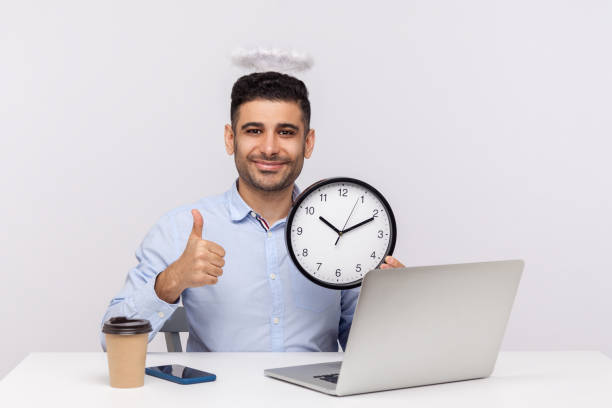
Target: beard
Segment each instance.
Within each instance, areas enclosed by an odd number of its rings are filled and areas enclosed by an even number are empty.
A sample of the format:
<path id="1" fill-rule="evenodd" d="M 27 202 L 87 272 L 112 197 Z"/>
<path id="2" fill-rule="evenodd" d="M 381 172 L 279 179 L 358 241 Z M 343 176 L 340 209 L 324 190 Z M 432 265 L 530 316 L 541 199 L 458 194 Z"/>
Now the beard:
<path id="1" fill-rule="evenodd" d="M 302 152 L 298 155 L 296 160 L 292 160 L 288 157 L 277 155 L 268 156 L 262 155 L 249 155 L 244 158 L 240 153 L 238 147 L 235 142 L 234 147 L 234 153 L 235 163 L 239 176 L 247 183 L 257 190 L 268 192 L 274 192 L 281 191 L 291 186 L 300 174 L 303 166 L 303 155 L 305 146 L 303 146 Z M 284 164 L 280 169 L 267 171 L 257 168 L 254 162 L 255 161 L 270 161 L 283 162 Z"/>

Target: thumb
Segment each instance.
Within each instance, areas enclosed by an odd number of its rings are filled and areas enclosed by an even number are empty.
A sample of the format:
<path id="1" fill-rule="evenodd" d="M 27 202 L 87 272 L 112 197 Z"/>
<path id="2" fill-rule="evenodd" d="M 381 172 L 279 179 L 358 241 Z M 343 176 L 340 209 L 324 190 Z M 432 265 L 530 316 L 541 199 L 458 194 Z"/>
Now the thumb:
<path id="1" fill-rule="evenodd" d="M 201 214 L 198 209 L 194 209 L 191 211 L 193 218 L 193 227 L 191 233 L 192 236 L 195 236 L 201 239 L 202 238 L 203 222 L 203 218 Z"/>

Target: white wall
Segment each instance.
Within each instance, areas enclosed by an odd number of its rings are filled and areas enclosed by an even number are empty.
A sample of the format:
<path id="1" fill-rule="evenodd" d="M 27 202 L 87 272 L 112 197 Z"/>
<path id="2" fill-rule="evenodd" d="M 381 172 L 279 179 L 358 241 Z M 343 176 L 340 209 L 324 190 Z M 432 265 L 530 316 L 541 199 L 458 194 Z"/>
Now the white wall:
<path id="1" fill-rule="evenodd" d="M 3 315 L 0 342 L 0 378 L 31 351 L 99 351 L 99 323 L 108 303 L 122 286 L 126 273 L 135 263 L 134 250 L 159 216 L 175 206 L 227 190 L 236 175 L 233 159 L 224 153 L 222 131 L 229 118 L 230 87 L 243 72 L 231 66 L 229 55 L 236 47 L 268 46 L 291 47 L 312 53 L 316 67 L 301 77 L 310 86 L 313 124 L 318 136 L 313 157 L 307 161 L 298 183 L 302 188 L 323 177 L 345 175 L 362 178 L 379 188 L 389 200 L 398 219 L 397 257 L 409 266 L 522 257 L 527 264 L 504 344 L 504 349 L 599 349 L 612 356 L 611 164 L 612 108 L 611 2 L 601 1 L 419 1 L 403 2 L 239 2 L 228 4 L 221 2 L 3 2 L 0 6 L 0 223 L 2 232 L 0 306 Z M 149 346 L 152 351 L 164 350 L 162 335 Z"/>

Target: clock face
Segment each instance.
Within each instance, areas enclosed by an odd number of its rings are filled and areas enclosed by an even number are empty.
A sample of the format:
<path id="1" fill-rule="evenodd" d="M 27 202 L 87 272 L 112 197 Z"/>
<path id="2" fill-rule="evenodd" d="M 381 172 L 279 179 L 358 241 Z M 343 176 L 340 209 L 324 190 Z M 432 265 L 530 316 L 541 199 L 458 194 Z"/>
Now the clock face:
<path id="1" fill-rule="evenodd" d="M 359 286 L 364 275 L 384 262 L 385 257 L 392 254 L 396 238 L 396 228 L 394 216 L 388 203 L 378 191 L 368 184 L 359 180 L 345 177 L 322 180 L 308 187 L 296 200 L 290 212 L 286 226 L 286 242 L 289 254 L 297 267 L 308 279 L 322 286 L 337 289 L 346 289 Z"/>

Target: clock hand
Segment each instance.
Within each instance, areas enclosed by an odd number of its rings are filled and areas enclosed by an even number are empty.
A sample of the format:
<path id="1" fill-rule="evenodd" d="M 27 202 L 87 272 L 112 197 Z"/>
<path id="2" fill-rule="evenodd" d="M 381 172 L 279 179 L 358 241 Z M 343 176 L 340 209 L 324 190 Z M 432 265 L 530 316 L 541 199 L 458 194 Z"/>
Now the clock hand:
<path id="1" fill-rule="evenodd" d="M 359 196 L 353 207 L 345 223 L 345 225 L 344 225 L 342 230 L 344 231 L 344 229 L 345 229 L 348 222 L 350 218 L 350 217 L 354 211 L 355 208 L 359 200 Z"/>
<path id="2" fill-rule="evenodd" d="M 319 219 L 322 221 L 337 233 L 339 234 L 341 233 L 338 229 L 325 219 L 321 216 L 319 216 Z"/>
<path id="3" fill-rule="evenodd" d="M 341 236 L 342 235 L 350 218 L 350 217 L 354 211 L 355 208 L 358 202 L 360 197 L 358 197 L 347 219 L 343 227 L 343 231 L 339 233 L 339 235 L 335 243 L 336 246 Z"/>
<path id="4" fill-rule="evenodd" d="M 346 233 L 356 228 L 374 220 L 374 217 L 372 217 L 359 223 L 347 229 L 342 231 L 342 234 Z"/>

